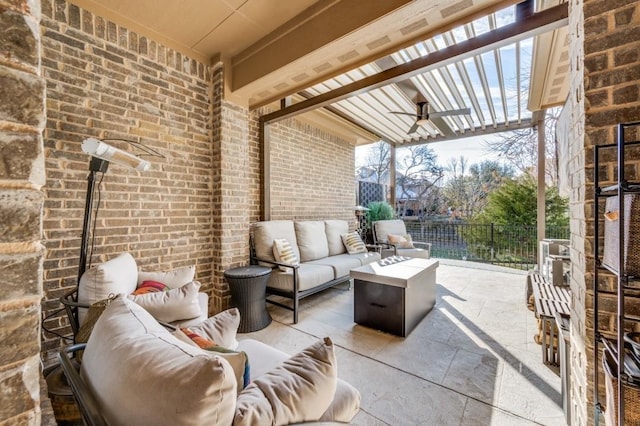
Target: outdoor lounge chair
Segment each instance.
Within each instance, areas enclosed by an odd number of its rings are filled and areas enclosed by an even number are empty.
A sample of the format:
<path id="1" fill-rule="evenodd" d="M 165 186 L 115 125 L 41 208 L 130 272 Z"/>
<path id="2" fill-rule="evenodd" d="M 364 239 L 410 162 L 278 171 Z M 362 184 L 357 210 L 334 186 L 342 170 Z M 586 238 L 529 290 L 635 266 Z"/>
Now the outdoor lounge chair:
<path id="1" fill-rule="evenodd" d="M 393 220 L 384 220 L 372 222 L 372 231 L 374 244 L 381 246 L 381 254 L 383 258 L 395 255 L 410 257 L 425 258 L 430 258 L 430 253 L 431 243 L 413 241 L 407 231 L 404 221 L 399 219 Z"/>

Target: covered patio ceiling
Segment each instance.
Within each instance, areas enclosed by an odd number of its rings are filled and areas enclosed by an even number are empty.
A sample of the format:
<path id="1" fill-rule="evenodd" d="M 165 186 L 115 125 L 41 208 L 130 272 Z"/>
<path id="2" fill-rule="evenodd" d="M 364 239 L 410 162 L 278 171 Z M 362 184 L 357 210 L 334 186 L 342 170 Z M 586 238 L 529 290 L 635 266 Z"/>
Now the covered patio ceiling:
<path id="1" fill-rule="evenodd" d="M 437 32 L 419 42 L 312 86 L 298 93 L 298 102 L 265 118 L 265 122 L 292 114 L 297 114 L 321 106 L 332 113 L 370 132 L 376 140 L 383 140 L 397 147 L 462 138 L 533 127 L 542 116 L 541 110 L 564 104 L 569 88 L 568 70 L 567 4 L 551 0 L 539 4 L 539 10 L 535 10 L 533 1 L 516 4 L 470 20 L 443 32 Z M 370 143 L 360 138 L 360 143 Z"/>

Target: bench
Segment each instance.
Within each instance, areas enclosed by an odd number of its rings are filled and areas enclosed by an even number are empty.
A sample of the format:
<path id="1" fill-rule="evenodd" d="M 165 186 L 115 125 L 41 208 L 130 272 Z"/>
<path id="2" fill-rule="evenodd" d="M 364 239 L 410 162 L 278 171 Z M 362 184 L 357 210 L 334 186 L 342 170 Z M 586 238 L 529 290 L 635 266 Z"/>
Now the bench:
<path id="1" fill-rule="evenodd" d="M 534 305 L 534 313 L 539 322 L 538 333 L 535 337 L 535 341 L 542 345 L 542 357 L 545 364 L 557 366 L 560 365 L 560 355 L 558 349 L 558 345 L 559 331 L 556 322 L 556 313 L 565 316 L 570 316 L 570 306 L 571 296 L 568 286 L 553 285 L 538 273 L 531 273 L 528 278 L 531 288 Z"/>

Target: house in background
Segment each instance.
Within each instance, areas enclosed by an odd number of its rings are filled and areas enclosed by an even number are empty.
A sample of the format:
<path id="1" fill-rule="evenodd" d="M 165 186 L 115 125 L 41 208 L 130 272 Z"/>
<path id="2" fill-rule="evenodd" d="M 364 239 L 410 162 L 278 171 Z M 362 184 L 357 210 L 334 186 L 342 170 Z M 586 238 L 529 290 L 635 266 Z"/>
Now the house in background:
<path id="1" fill-rule="evenodd" d="M 52 315 L 59 308 L 58 297 L 75 284 L 89 159 L 78 148 L 85 137 L 143 140 L 164 153 L 168 160 L 155 162 L 148 174 L 110 168 L 102 184 L 102 205 L 97 224 L 93 261 L 98 262 L 122 251 L 131 251 L 143 267 L 175 267 L 196 263 L 198 279 L 212 298 L 211 313 L 227 307 L 229 296 L 222 272 L 248 260 L 248 224 L 263 218 L 335 218 L 352 220 L 355 202 L 354 153 L 356 144 L 378 139 L 372 131 L 355 125 L 343 112 L 327 109 L 265 122 L 265 118 L 304 103 L 303 89 L 375 60 L 382 60 L 399 45 L 519 2 L 515 1 L 373 1 L 364 8 L 358 0 L 322 1 L 220 3 L 220 7 L 175 10 L 176 2 L 73 1 L 55 0 L 0 0 L 0 157 L 0 269 L 5 279 L 0 294 L 0 368 L 2 373 L 0 423 L 38 424 L 40 360 L 64 343 L 50 333 L 41 333 L 44 315 L 48 329 L 64 332 L 67 326 L 63 317 Z M 570 195 L 572 286 L 571 347 L 572 424 L 593 423 L 593 368 L 599 361 L 593 355 L 593 284 L 591 277 L 594 258 L 589 250 L 594 240 L 593 145 L 614 143 L 616 123 L 638 120 L 639 1 L 610 2 L 578 0 L 569 3 L 565 38 L 539 41 L 533 63 L 532 85 L 541 98 L 565 107 L 565 176 Z M 522 10 L 555 8 L 559 1 L 526 2 Z M 552 83 L 562 79 L 567 85 L 566 96 Z M 614 158 L 602 165 L 613 176 Z M 534 110 L 545 108 L 544 101 L 533 99 Z M 600 285 L 614 285 L 611 276 Z M 567 47 L 554 52 L 555 45 Z"/>

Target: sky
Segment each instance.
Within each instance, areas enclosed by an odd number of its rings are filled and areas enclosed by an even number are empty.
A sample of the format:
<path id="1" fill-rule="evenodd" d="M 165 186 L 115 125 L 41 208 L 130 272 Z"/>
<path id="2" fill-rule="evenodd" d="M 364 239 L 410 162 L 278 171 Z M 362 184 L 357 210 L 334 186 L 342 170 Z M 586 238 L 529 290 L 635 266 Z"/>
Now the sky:
<path id="1" fill-rule="evenodd" d="M 494 160 L 501 161 L 499 155 L 486 149 L 483 142 L 492 138 L 496 138 L 496 135 L 485 135 L 473 137 L 433 143 L 427 144 L 437 155 L 439 165 L 447 166 L 451 159 L 459 159 L 461 155 L 467 159 L 469 165 L 479 163 L 488 160 Z M 367 145 L 356 148 L 356 165 L 359 166 L 365 161 L 367 150 L 374 145 Z"/>

